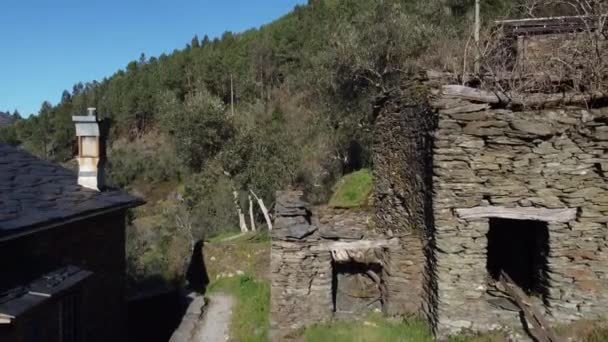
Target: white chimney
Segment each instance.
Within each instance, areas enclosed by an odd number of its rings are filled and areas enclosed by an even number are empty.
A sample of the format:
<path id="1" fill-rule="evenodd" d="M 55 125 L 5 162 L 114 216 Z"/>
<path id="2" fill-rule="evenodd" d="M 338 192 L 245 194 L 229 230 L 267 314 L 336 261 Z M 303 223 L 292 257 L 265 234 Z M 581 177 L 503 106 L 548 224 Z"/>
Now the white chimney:
<path id="1" fill-rule="evenodd" d="M 86 188 L 99 191 L 103 189 L 105 185 L 104 169 L 105 163 L 105 146 L 104 133 L 97 116 L 96 108 L 87 108 L 88 113 L 84 116 L 73 116 L 72 119 L 75 124 L 78 147 L 78 154 L 77 158 L 79 165 L 78 180 L 78 184 Z"/>

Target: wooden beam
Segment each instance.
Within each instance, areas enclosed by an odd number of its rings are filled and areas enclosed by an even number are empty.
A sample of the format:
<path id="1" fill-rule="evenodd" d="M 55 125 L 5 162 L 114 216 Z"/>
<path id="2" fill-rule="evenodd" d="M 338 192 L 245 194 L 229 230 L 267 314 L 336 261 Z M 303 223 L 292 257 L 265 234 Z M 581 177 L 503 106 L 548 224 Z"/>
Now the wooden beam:
<path id="1" fill-rule="evenodd" d="M 507 294 L 509 294 L 522 311 L 527 322 L 533 326 L 528 328 L 530 333 L 537 341 L 546 342 L 560 342 L 562 341 L 552 329 L 549 324 L 542 315 L 532 304 L 530 299 L 521 288 L 519 288 L 506 272 L 501 271 L 500 282 Z"/>
<path id="2" fill-rule="evenodd" d="M 577 211 L 575 208 L 552 209 L 542 208 L 532 208 L 528 207 L 510 208 L 495 206 L 482 206 L 484 207 L 463 208 L 454 210 L 458 217 L 467 220 L 471 220 L 487 218 L 499 218 L 525 220 L 532 220 L 550 222 L 559 222 L 563 223 L 575 220 Z"/>
<path id="3" fill-rule="evenodd" d="M 395 238 L 391 239 L 368 240 L 348 241 L 349 242 L 342 241 L 330 242 L 311 247 L 311 250 L 316 251 L 348 250 L 365 250 L 377 248 L 390 246 L 394 246 L 398 245 L 398 239 Z"/>

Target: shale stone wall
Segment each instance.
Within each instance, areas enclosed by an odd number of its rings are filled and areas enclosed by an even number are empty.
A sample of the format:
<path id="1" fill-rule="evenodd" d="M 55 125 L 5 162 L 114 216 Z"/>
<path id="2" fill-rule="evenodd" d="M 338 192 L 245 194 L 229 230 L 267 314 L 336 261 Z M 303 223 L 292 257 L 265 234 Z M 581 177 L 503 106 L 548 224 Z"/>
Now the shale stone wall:
<path id="1" fill-rule="evenodd" d="M 375 138 L 373 151 L 374 173 L 374 202 L 376 214 L 375 223 L 377 229 L 387 235 L 398 237 L 400 244 L 391 254 L 398 261 L 392 265 L 392 271 L 404 274 L 398 285 L 391 288 L 390 314 L 420 313 L 428 307 L 423 299 L 434 296 L 434 279 L 431 275 L 434 271 L 432 263 L 426 262 L 433 260 L 431 245 L 433 237 L 433 219 L 431 198 L 432 194 L 432 130 L 435 124 L 435 117 L 430 107 L 417 101 L 413 103 L 410 94 L 402 94 L 389 100 L 375 122 Z"/>
<path id="2" fill-rule="evenodd" d="M 386 235 L 375 228 L 373 212 L 362 210 L 348 210 L 323 207 L 313 207 L 302 200 L 303 192 L 278 192 L 275 217 L 275 227 L 272 233 L 271 252 L 271 339 L 275 341 L 288 340 L 295 331 L 310 324 L 326 321 L 335 318 L 355 318 L 364 312 L 355 312 L 342 316 L 343 312 L 334 312 L 334 287 L 340 287 L 342 279 L 349 283 L 349 275 L 335 274 L 334 269 L 337 261 L 332 257 L 332 250 L 346 250 L 357 265 L 368 264 L 377 274 L 381 283 L 367 282 L 373 287 L 368 289 L 370 293 L 380 292 L 383 312 L 390 315 L 401 315 L 418 310 L 420 305 L 419 294 L 411 291 L 408 284 L 417 279 L 416 283 L 420 283 L 419 265 L 423 261 L 420 253 L 415 254 L 403 249 L 398 239 Z M 411 245 L 418 244 L 417 251 L 422 250 L 420 237 L 412 235 L 404 235 L 403 241 L 411 238 Z"/>
<path id="3" fill-rule="evenodd" d="M 332 288 L 331 254 L 320 249 L 321 240 L 318 230 L 318 222 L 313 222 L 310 204 L 302 201 L 303 194 L 299 192 L 278 192 L 275 217 L 275 228 L 272 235 L 271 258 L 271 340 L 276 341 L 284 340 L 292 332 L 309 324 L 330 319 L 333 311 Z"/>
<path id="4" fill-rule="evenodd" d="M 608 108 L 590 110 L 574 108 L 517 111 L 505 109 L 493 109 L 484 104 L 475 104 L 452 98 L 436 96 L 432 103 L 439 116 L 433 155 L 434 214 L 436 249 L 437 304 L 435 303 L 436 327 L 439 334 L 452 333 L 464 329 L 487 330 L 505 326 L 521 326 L 517 313 L 491 306 L 487 300 L 488 274 L 486 269 L 489 219 L 463 220 L 456 215 L 454 209 L 481 206 L 556 208 L 577 208 L 576 219 L 566 223 L 548 223 L 549 237 L 549 253 L 547 257 L 549 270 L 548 291 L 544 305 L 540 300 L 536 304 L 552 321 L 567 322 L 582 318 L 595 318 L 605 314 L 608 306 L 608 183 L 606 179 L 608 168 Z"/>

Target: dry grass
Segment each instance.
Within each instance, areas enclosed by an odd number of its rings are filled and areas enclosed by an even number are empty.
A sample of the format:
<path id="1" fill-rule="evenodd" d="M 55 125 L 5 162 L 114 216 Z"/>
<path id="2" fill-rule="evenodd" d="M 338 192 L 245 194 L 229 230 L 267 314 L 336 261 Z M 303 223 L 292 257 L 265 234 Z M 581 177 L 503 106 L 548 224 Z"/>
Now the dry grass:
<path id="1" fill-rule="evenodd" d="M 235 276 L 240 273 L 253 275 L 257 279 L 269 279 L 270 253 L 270 242 L 266 239 L 258 240 L 254 234 L 246 234 L 234 240 L 205 243 L 203 250 L 205 265 L 210 280 L 213 281 L 230 275 Z"/>

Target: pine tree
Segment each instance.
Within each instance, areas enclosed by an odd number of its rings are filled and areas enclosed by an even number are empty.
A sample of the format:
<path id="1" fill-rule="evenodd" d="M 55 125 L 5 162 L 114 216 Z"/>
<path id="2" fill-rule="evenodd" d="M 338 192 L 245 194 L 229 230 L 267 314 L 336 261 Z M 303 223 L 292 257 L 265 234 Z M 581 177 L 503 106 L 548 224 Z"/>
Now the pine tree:
<path id="1" fill-rule="evenodd" d="M 196 35 L 192 38 L 190 46 L 194 49 L 199 48 L 200 46 L 199 39 L 197 35 Z"/>
<path id="2" fill-rule="evenodd" d="M 209 37 L 206 35 L 205 35 L 201 42 L 201 47 L 205 47 L 209 45 L 210 41 Z"/>

